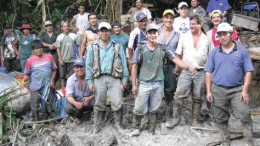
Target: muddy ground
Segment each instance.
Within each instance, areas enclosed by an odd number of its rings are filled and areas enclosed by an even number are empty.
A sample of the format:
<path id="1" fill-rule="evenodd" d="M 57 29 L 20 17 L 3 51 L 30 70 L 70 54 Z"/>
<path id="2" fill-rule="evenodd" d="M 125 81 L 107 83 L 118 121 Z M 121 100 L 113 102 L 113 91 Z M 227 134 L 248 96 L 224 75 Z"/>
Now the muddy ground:
<path id="1" fill-rule="evenodd" d="M 127 128 L 123 133 L 119 133 L 114 127 L 113 124 L 108 121 L 99 133 L 94 135 L 92 133 L 93 127 L 93 123 L 91 118 L 86 118 L 82 123 L 78 125 L 69 118 L 62 121 L 54 125 L 45 125 L 42 131 L 42 135 L 36 136 L 32 141 L 24 143 L 20 142 L 20 145 L 45 146 L 56 146 L 60 145 L 65 146 L 113 146 L 111 145 L 120 146 L 205 146 L 213 142 L 218 142 L 220 139 L 218 132 L 213 125 L 209 122 L 204 124 L 199 127 L 195 127 L 189 126 L 189 122 L 188 117 L 183 117 L 181 124 L 173 129 L 168 129 L 164 127 L 165 123 L 158 123 L 157 126 L 155 135 L 151 135 L 147 130 L 142 131 L 140 137 L 130 137 L 129 135 L 131 131 L 129 121 L 128 123 L 127 118 L 130 118 L 126 112 L 124 118 L 124 123 Z M 241 132 L 242 130 L 240 122 L 236 119 L 233 116 L 230 120 L 230 131 L 235 132 Z M 260 115 L 254 116 L 252 116 L 254 123 L 254 132 L 260 132 Z M 232 146 L 245 146 L 243 139 L 238 139 L 236 140 L 232 140 Z M 254 142 L 256 146 L 260 146 L 260 138 L 254 138 Z M 241 136 L 241 134 L 231 134 L 231 137 Z M 86 117 L 90 117 L 90 114 L 86 114 Z M 260 110 L 260 108 L 256 109 L 251 110 Z"/>

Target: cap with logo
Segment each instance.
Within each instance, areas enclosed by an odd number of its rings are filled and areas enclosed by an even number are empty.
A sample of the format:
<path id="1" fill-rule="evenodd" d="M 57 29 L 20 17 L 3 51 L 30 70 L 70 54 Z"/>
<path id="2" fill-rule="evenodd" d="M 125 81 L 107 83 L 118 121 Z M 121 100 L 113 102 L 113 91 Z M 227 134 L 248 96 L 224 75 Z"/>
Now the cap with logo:
<path id="1" fill-rule="evenodd" d="M 163 16 L 165 16 L 167 14 L 172 14 L 174 17 L 174 11 L 170 9 L 168 9 L 163 12 Z"/>
<path id="2" fill-rule="evenodd" d="M 136 17 L 136 21 L 138 22 L 144 19 L 144 18 L 148 18 L 147 17 L 143 12 L 141 12 L 137 14 Z"/>
<path id="3" fill-rule="evenodd" d="M 229 24 L 225 22 L 221 23 L 220 23 L 217 28 L 217 32 L 232 32 L 233 31 L 233 27 Z"/>
<path id="4" fill-rule="evenodd" d="M 158 31 L 159 28 L 156 24 L 152 23 L 150 24 L 146 27 L 146 32 L 151 31 L 149 30 L 154 30 Z"/>
<path id="5" fill-rule="evenodd" d="M 45 24 L 45 26 L 50 25 L 52 25 L 52 22 L 50 21 L 46 21 Z"/>
<path id="6" fill-rule="evenodd" d="M 188 7 L 188 4 L 185 2 L 180 2 L 178 5 L 178 9 L 179 9 L 184 6 Z"/>
<path id="7" fill-rule="evenodd" d="M 83 59 L 76 59 L 73 64 L 73 66 L 84 66 L 84 62 Z"/>
<path id="8" fill-rule="evenodd" d="M 98 26 L 98 30 L 102 29 L 100 28 L 105 28 L 109 30 L 111 29 L 111 25 L 107 22 L 101 22 Z"/>

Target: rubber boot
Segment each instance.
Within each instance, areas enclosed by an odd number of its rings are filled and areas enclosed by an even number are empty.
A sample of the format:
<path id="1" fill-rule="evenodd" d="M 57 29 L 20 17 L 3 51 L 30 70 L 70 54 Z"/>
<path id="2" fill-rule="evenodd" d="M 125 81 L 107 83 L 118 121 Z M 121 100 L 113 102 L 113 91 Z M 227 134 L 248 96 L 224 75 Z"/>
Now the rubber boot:
<path id="1" fill-rule="evenodd" d="M 98 111 L 94 110 L 94 127 L 93 134 L 95 134 L 99 132 L 101 128 L 102 123 L 102 119 L 103 111 Z"/>
<path id="2" fill-rule="evenodd" d="M 154 136 L 156 127 L 157 123 L 157 119 L 158 115 L 157 113 L 149 113 L 148 122 L 148 129 L 149 133 L 153 134 Z"/>
<path id="3" fill-rule="evenodd" d="M 33 121 L 39 121 L 39 113 L 37 109 L 33 109 L 32 113 L 32 117 Z"/>
<path id="4" fill-rule="evenodd" d="M 199 118 L 201 109 L 201 105 L 202 103 L 198 101 L 194 100 L 192 106 L 192 112 L 191 125 L 194 126 L 198 126 Z"/>
<path id="5" fill-rule="evenodd" d="M 142 116 L 133 114 L 132 128 L 137 129 L 139 129 L 140 123 L 141 125 L 141 120 Z"/>
<path id="6" fill-rule="evenodd" d="M 135 129 L 130 133 L 130 137 L 137 136 L 141 135 L 140 134 L 140 130 L 141 132 L 140 127 L 142 116 L 133 114 L 132 128 Z"/>
<path id="7" fill-rule="evenodd" d="M 214 123 L 217 128 L 218 128 L 220 133 L 221 139 L 223 141 L 221 146 L 230 146 L 230 135 L 228 127 L 228 123 L 215 123 L 217 122 Z"/>
<path id="8" fill-rule="evenodd" d="M 123 114 L 121 109 L 119 110 L 114 112 L 114 118 L 115 126 L 119 132 L 122 132 L 124 130 L 122 126 Z"/>
<path id="9" fill-rule="evenodd" d="M 173 105 L 173 119 L 170 121 L 166 123 L 166 127 L 169 128 L 173 128 L 180 123 L 181 119 L 182 104 L 181 101 L 174 101 L 175 103 Z"/>
<path id="10" fill-rule="evenodd" d="M 242 123 L 243 131 L 244 139 L 247 145 L 245 146 L 254 146 L 253 141 L 253 132 L 252 123 Z"/>

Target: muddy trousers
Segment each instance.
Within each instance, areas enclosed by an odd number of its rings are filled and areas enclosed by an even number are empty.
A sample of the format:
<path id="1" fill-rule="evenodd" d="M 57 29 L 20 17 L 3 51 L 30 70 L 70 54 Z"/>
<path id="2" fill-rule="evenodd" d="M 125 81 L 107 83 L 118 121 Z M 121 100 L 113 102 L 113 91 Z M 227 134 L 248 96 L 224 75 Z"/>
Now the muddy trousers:
<path id="1" fill-rule="evenodd" d="M 118 130 L 123 130 L 122 122 L 123 118 L 123 112 L 122 107 L 120 110 L 116 111 L 114 111 L 114 118 L 115 126 L 117 129 Z"/>
<path id="2" fill-rule="evenodd" d="M 93 107 L 92 105 L 88 106 L 83 106 L 83 108 L 79 110 L 80 109 L 78 109 L 73 105 L 69 103 L 67 103 L 65 110 L 67 114 L 73 117 L 75 117 L 79 119 L 81 119 L 83 115 L 84 112 L 87 111 L 91 111 L 89 112 L 93 111 Z"/>
<path id="3" fill-rule="evenodd" d="M 215 125 L 219 130 L 220 135 L 223 142 L 222 141 L 223 146 L 230 146 L 230 133 L 228 127 L 228 123 L 218 123 L 216 122 L 214 123 Z M 246 141 L 247 146 L 254 146 L 253 141 L 253 134 L 252 123 L 242 123 L 243 132 L 244 138 L 245 143 Z"/>
<path id="4" fill-rule="evenodd" d="M 243 88 L 242 86 L 232 87 L 234 88 L 228 88 L 224 87 L 214 84 L 212 84 L 211 91 L 212 89 L 212 94 L 214 98 L 214 103 L 213 101 L 211 109 L 212 115 L 212 117 L 215 124 L 220 130 L 220 134 L 223 135 L 222 137 L 224 141 L 227 141 L 227 143 L 230 143 L 229 136 L 228 125 L 227 125 L 230 115 L 230 109 L 232 109 L 233 113 L 236 118 L 239 118 L 242 124 L 244 137 L 248 145 L 253 145 L 253 138 L 252 121 L 249 108 L 244 102 L 240 100 L 241 92 Z"/>
<path id="5" fill-rule="evenodd" d="M 37 91 L 31 91 L 31 105 L 32 117 L 34 121 L 38 121 L 39 120 L 39 116 L 40 106 L 39 107 L 40 100 L 39 93 L 41 92 Z"/>

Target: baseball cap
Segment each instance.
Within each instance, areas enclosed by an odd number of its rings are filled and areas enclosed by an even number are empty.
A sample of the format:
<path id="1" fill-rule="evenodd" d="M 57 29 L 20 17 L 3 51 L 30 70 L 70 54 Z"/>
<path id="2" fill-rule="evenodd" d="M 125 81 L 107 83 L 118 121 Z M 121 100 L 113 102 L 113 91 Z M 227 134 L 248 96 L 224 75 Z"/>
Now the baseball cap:
<path id="1" fill-rule="evenodd" d="M 143 12 L 141 12 L 137 14 L 136 17 L 136 21 L 138 22 L 144 19 L 144 18 L 148 18 L 147 17 Z"/>
<path id="2" fill-rule="evenodd" d="M 109 30 L 111 29 L 111 25 L 107 22 L 101 22 L 98 26 L 98 30 L 102 29 L 100 28 L 105 28 Z"/>
<path id="3" fill-rule="evenodd" d="M 163 16 L 165 16 L 167 14 L 172 14 L 174 17 L 174 11 L 170 9 L 168 9 L 163 12 Z"/>
<path id="4" fill-rule="evenodd" d="M 32 45 L 32 49 L 38 48 L 42 48 L 43 47 L 42 42 L 38 37 L 37 39 L 33 40 Z"/>
<path id="5" fill-rule="evenodd" d="M 217 32 L 232 32 L 233 31 L 233 27 L 229 24 L 225 22 L 221 23 L 220 23 L 217 28 Z"/>
<path id="6" fill-rule="evenodd" d="M 184 6 L 188 7 L 188 4 L 185 2 L 180 2 L 178 5 L 178 9 L 179 9 Z"/>
<path id="7" fill-rule="evenodd" d="M 116 26 L 121 27 L 122 26 L 120 22 L 118 21 L 114 21 L 112 25 L 112 27 Z"/>
<path id="8" fill-rule="evenodd" d="M 73 66 L 84 66 L 84 62 L 83 59 L 76 59 L 73 64 Z"/>
<path id="9" fill-rule="evenodd" d="M 29 24 L 23 24 L 21 28 L 20 29 L 21 32 L 23 29 L 27 29 L 31 30 L 31 28 Z"/>
<path id="10" fill-rule="evenodd" d="M 152 23 L 150 24 L 146 27 L 146 32 L 151 31 L 149 30 L 154 30 L 158 31 L 158 26 L 156 24 Z"/>
<path id="11" fill-rule="evenodd" d="M 45 27 L 47 25 L 52 25 L 52 22 L 50 21 L 46 21 L 45 23 Z"/>
<path id="12" fill-rule="evenodd" d="M 219 10 L 215 10 L 210 13 L 210 16 L 211 18 L 213 14 L 218 14 L 222 15 L 222 12 Z"/>

